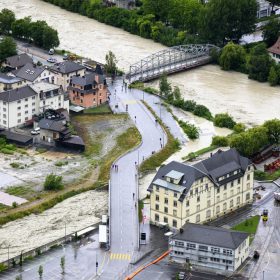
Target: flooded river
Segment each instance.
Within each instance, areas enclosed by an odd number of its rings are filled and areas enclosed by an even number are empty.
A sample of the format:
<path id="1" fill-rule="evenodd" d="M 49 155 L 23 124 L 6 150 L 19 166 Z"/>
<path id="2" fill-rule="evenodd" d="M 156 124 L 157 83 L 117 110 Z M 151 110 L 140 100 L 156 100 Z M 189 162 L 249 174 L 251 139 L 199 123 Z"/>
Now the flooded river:
<path id="1" fill-rule="evenodd" d="M 39 0 L 0 0 L 0 8 L 4 7 L 15 11 L 17 17 L 32 16 L 33 19 L 37 19 L 45 20 L 52 26 L 58 30 L 61 43 L 60 48 L 70 50 L 78 54 L 103 62 L 106 53 L 111 50 L 116 54 L 120 68 L 127 70 L 130 64 L 152 53 L 164 48 L 164 46 L 128 33 L 122 30 L 102 24 L 94 20 L 61 9 L 57 7 Z M 239 73 L 222 71 L 216 66 L 209 65 L 197 69 L 171 76 L 169 80 L 181 88 L 186 98 L 194 99 L 199 103 L 206 105 L 214 113 L 223 112 L 227 112 L 234 116 L 236 120 L 241 121 L 249 125 L 255 124 L 259 124 L 271 118 L 280 117 L 279 109 L 280 97 L 280 91 L 279 87 L 275 88 L 269 87 L 268 84 L 262 84 L 248 79 L 247 76 Z"/>

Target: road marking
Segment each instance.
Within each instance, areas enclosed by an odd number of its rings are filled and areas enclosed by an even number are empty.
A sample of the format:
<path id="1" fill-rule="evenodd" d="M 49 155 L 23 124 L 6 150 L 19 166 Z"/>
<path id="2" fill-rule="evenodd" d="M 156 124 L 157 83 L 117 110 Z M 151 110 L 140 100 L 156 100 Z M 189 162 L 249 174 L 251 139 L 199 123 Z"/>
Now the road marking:
<path id="1" fill-rule="evenodd" d="M 125 104 L 136 104 L 137 102 L 137 100 L 133 99 L 129 99 L 131 100 L 123 100 L 122 102 Z"/>
<path id="2" fill-rule="evenodd" d="M 110 260 L 131 260 L 131 255 L 129 254 L 115 253 L 111 253 L 110 256 Z"/>

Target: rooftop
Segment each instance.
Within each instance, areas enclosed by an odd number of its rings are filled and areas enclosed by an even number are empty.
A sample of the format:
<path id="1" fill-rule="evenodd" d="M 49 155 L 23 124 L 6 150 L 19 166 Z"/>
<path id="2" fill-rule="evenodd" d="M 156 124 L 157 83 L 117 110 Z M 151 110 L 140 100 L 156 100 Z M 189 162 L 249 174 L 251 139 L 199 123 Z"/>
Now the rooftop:
<path id="1" fill-rule="evenodd" d="M 42 82 L 35 83 L 30 85 L 31 88 L 38 93 L 42 92 L 40 91 L 46 92 L 58 89 L 60 88 L 60 86 L 53 84 L 41 81 Z"/>
<path id="2" fill-rule="evenodd" d="M 25 53 L 21 54 L 13 56 L 6 58 L 6 64 L 7 64 L 12 68 L 18 68 L 23 66 L 28 63 L 33 63 L 33 61 L 31 57 Z"/>
<path id="3" fill-rule="evenodd" d="M 19 88 L 7 91 L 0 93 L 0 100 L 2 100 L 4 102 L 12 102 L 23 99 L 33 96 L 36 96 L 37 94 L 33 89 L 28 86 L 24 86 Z"/>
<path id="4" fill-rule="evenodd" d="M 66 122 L 65 120 L 53 120 L 45 118 L 44 118 L 39 121 L 38 126 L 42 129 L 44 129 L 58 132 L 62 132 L 68 128 L 65 126 Z"/>
<path id="5" fill-rule="evenodd" d="M 246 240 L 249 235 L 248 233 L 241 232 L 223 228 L 203 225 L 190 223 L 186 223 L 183 228 L 183 233 L 179 232 L 172 237 L 172 239 L 192 242 L 202 244 L 214 246 L 231 249 L 237 249 L 244 240 Z"/>
<path id="6" fill-rule="evenodd" d="M 72 73 L 83 69 L 87 69 L 82 65 L 71 61 L 66 61 L 64 62 L 58 63 L 49 68 L 51 71 L 60 73 L 65 74 Z"/>
<path id="7" fill-rule="evenodd" d="M 179 185 L 174 184 L 164 180 L 158 179 L 156 179 L 153 183 L 156 185 L 160 186 L 164 188 L 168 189 L 181 193 L 185 190 L 185 187 L 183 187 Z"/>
<path id="8" fill-rule="evenodd" d="M 35 81 L 38 76 L 45 70 L 45 68 L 37 66 L 32 65 L 34 64 L 28 63 L 27 64 L 22 67 L 22 68 L 15 72 L 15 76 L 16 76 L 23 79 L 27 80 L 31 82 Z"/>
<path id="9" fill-rule="evenodd" d="M 269 50 L 267 51 L 271 53 L 280 55 L 280 37 L 279 37 L 275 44 L 266 50 Z"/>
<path id="10" fill-rule="evenodd" d="M 178 180 L 182 178 L 183 175 L 184 177 L 184 173 L 173 170 L 171 171 L 167 174 L 166 173 L 166 177 L 172 178 L 176 180 Z"/>

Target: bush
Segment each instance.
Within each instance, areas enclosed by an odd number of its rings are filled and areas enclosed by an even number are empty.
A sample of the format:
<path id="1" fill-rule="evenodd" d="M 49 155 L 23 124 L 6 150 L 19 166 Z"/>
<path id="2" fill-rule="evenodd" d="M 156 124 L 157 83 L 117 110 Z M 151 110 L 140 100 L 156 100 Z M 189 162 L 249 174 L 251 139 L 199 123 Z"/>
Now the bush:
<path id="1" fill-rule="evenodd" d="M 193 112 L 195 110 L 196 106 L 196 102 L 192 100 L 186 100 L 184 103 L 183 108 L 186 112 L 187 111 Z"/>
<path id="2" fill-rule="evenodd" d="M 6 148 L 2 148 L 0 151 L 1 152 L 4 154 L 13 155 L 14 153 L 14 151 Z"/>
<path id="3" fill-rule="evenodd" d="M 208 120 L 212 120 L 212 118 L 213 118 L 211 113 L 207 107 L 203 105 L 196 105 L 196 106 L 193 113 L 198 116 L 201 117 L 206 118 Z"/>
<path id="4" fill-rule="evenodd" d="M 260 170 L 255 170 L 254 173 L 254 179 L 257 180 L 261 181 L 266 180 L 267 176 L 268 175 L 264 172 Z"/>
<path id="5" fill-rule="evenodd" d="M 246 128 L 244 124 L 240 123 L 238 123 L 234 125 L 233 129 L 235 133 L 239 133 L 244 132 Z"/>
<path id="6" fill-rule="evenodd" d="M 199 138 L 199 132 L 198 128 L 194 125 L 187 122 L 184 122 L 180 120 L 179 123 L 179 124 L 188 137 L 188 138 L 193 140 Z"/>
<path id="7" fill-rule="evenodd" d="M 214 136 L 212 139 L 212 141 L 211 146 L 215 146 L 224 147 L 228 146 L 229 144 L 228 138 L 223 136 Z"/>
<path id="8" fill-rule="evenodd" d="M 18 203 L 14 201 L 12 204 L 13 209 L 14 208 L 17 208 L 18 204 Z"/>
<path id="9" fill-rule="evenodd" d="M 55 190 L 59 190 L 63 189 L 62 178 L 62 176 L 58 176 L 54 174 L 48 174 L 46 178 L 44 184 L 44 189 L 47 190 L 51 190 L 51 191 Z"/>
<path id="10" fill-rule="evenodd" d="M 55 166 L 61 167 L 62 166 L 68 165 L 68 161 L 59 161 L 55 163 Z"/>
<path id="11" fill-rule="evenodd" d="M 16 169 L 20 168 L 20 164 L 16 162 L 12 162 L 11 164 L 10 162 L 10 166 L 13 168 L 17 168 Z"/>
<path id="12" fill-rule="evenodd" d="M 223 127 L 231 129 L 236 125 L 236 123 L 231 116 L 227 113 L 222 113 L 220 114 L 216 114 L 214 118 L 214 125 L 218 127 Z"/>

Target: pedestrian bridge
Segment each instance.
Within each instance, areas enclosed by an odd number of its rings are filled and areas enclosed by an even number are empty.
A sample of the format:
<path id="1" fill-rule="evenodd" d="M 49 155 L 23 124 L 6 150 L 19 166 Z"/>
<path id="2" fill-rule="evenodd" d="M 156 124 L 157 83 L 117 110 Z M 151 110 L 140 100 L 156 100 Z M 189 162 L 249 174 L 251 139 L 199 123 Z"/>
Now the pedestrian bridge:
<path id="1" fill-rule="evenodd" d="M 144 82 L 155 79 L 161 76 L 163 73 L 170 74 L 182 71 L 203 65 L 208 64 L 211 60 L 210 52 L 213 48 L 219 50 L 219 48 L 213 45 L 209 44 L 190 44 L 188 45 L 183 45 L 171 47 L 158 52 L 151 55 L 134 64 L 130 65 L 130 69 L 126 76 L 130 83 L 136 81 L 140 81 Z"/>

